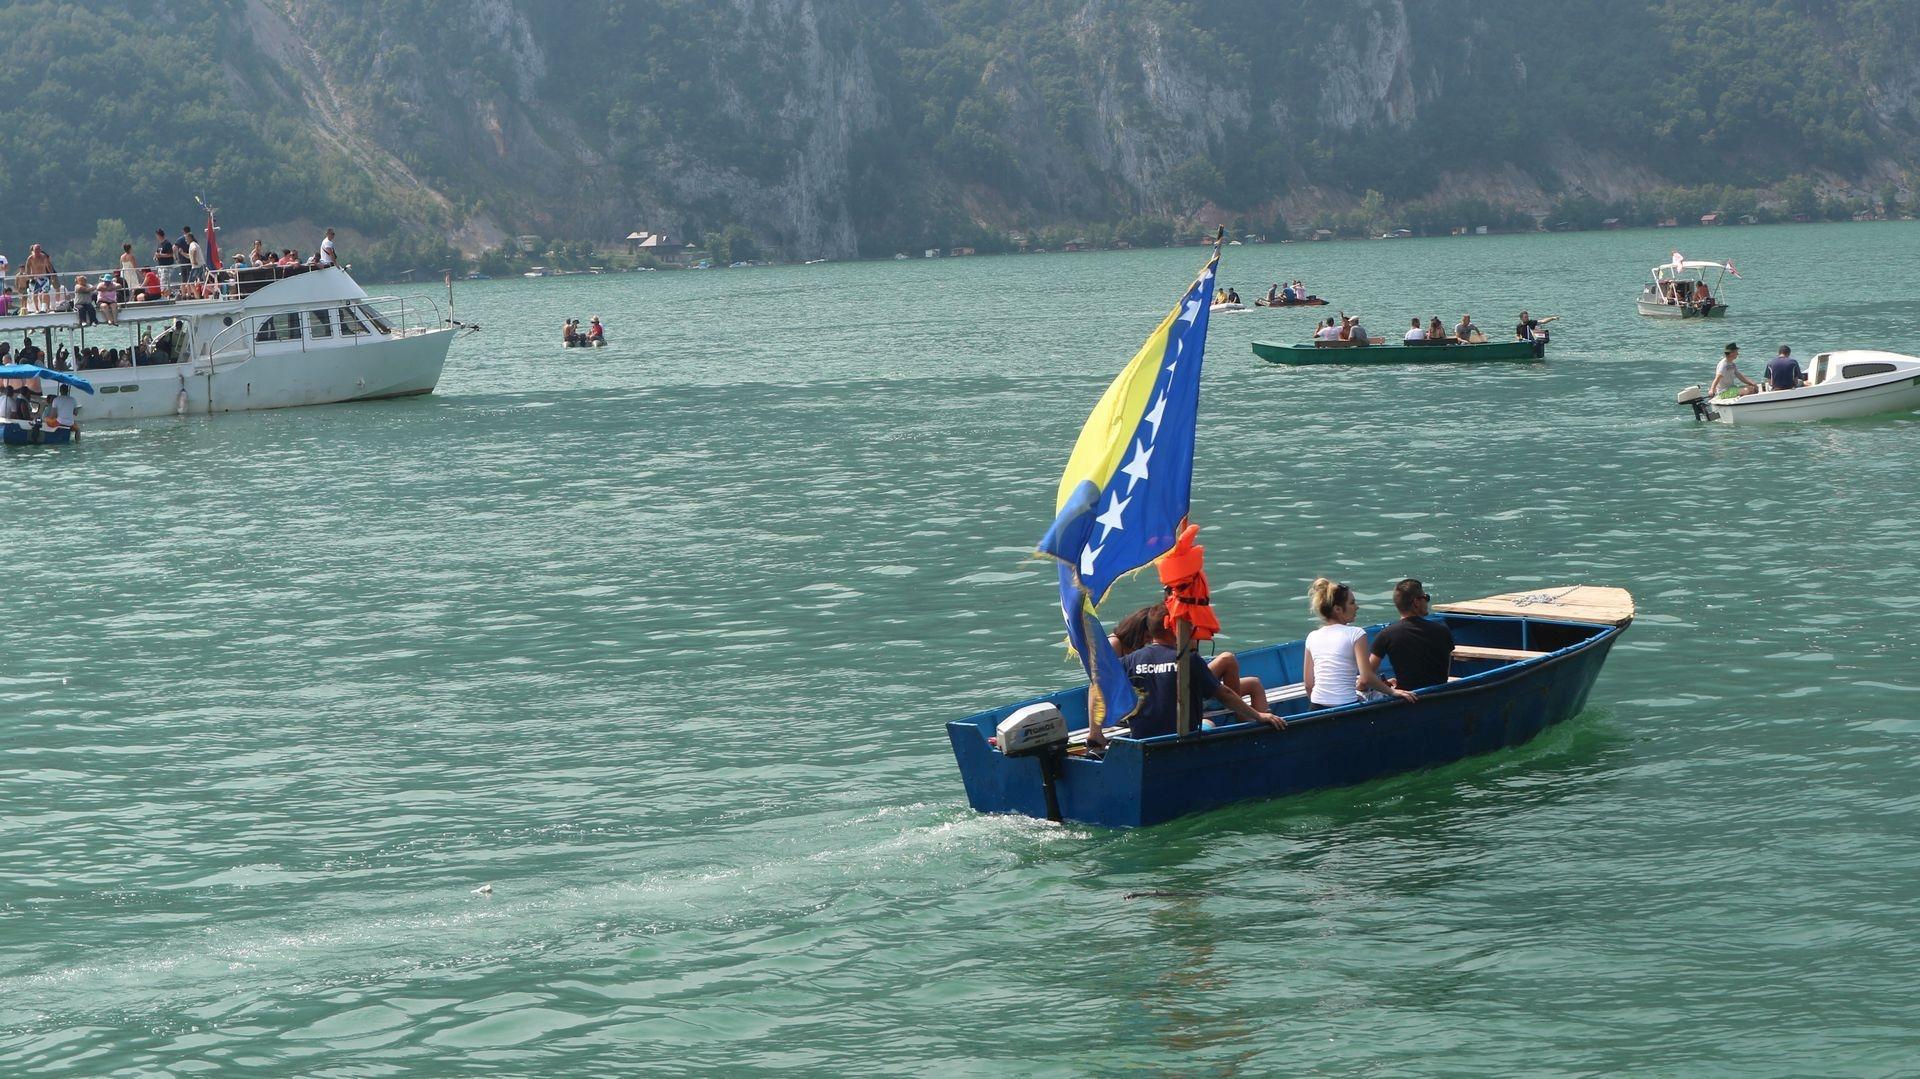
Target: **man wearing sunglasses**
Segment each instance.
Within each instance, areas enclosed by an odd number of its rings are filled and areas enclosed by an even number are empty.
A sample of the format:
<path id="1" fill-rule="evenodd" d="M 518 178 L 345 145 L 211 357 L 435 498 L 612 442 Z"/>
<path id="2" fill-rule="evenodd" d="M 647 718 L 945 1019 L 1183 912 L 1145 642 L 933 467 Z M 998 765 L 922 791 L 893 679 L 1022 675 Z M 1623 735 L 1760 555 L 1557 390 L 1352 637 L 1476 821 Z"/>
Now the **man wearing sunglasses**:
<path id="1" fill-rule="evenodd" d="M 1415 691 L 1447 684 L 1455 641 L 1444 623 L 1430 619 L 1430 599 L 1421 582 L 1415 579 L 1406 579 L 1399 582 L 1394 591 L 1394 605 L 1403 618 L 1377 633 L 1371 645 L 1372 672 L 1377 675 L 1383 660 L 1391 660 L 1394 673 L 1392 684 L 1403 690 Z"/>

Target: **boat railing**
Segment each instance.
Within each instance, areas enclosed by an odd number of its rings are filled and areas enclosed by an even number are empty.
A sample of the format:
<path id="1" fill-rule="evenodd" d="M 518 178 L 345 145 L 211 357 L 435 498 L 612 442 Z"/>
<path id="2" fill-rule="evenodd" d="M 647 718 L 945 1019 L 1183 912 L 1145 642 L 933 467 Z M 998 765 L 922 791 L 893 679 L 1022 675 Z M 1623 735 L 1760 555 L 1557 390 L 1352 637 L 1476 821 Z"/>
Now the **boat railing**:
<path id="1" fill-rule="evenodd" d="M 150 297 L 143 281 L 120 279 L 116 302 L 122 309 L 239 299 L 284 278 L 312 271 L 312 267 L 303 264 L 294 266 L 225 267 L 218 270 L 173 267 L 174 274 L 160 273 L 159 295 Z M 123 272 L 119 266 L 108 269 L 33 275 L 18 267 L 0 283 L 13 286 L 15 295 L 7 306 L 6 315 L 32 314 L 73 310 L 77 300 L 76 286 L 83 278 L 94 291 L 94 302 L 100 302 L 98 288 L 107 277 Z M 163 272 L 165 267 L 150 267 Z"/>
<path id="2" fill-rule="evenodd" d="M 358 346 L 369 342 L 402 339 L 445 328 L 448 324 L 432 298 L 385 296 L 310 302 L 290 310 L 260 312 L 233 317 L 202 351 L 216 366 L 251 358 L 265 345 L 278 352 L 329 349 Z"/>

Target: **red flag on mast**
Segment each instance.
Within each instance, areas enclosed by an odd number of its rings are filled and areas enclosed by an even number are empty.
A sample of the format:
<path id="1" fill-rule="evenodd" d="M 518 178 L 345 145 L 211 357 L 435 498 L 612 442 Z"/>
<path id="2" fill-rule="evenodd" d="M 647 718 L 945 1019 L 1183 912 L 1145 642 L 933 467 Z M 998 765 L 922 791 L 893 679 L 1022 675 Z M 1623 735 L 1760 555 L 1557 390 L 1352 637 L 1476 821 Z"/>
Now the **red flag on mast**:
<path id="1" fill-rule="evenodd" d="M 215 270 L 222 269 L 217 240 L 215 219 L 213 211 L 209 206 L 206 230 L 206 258 L 208 267 Z"/>

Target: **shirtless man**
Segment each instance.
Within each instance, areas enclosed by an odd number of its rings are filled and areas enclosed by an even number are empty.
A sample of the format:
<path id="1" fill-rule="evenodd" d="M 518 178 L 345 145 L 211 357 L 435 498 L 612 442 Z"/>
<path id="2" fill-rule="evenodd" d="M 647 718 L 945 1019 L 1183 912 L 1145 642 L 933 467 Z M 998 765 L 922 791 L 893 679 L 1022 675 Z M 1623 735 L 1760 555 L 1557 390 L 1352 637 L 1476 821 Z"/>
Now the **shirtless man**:
<path id="1" fill-rule="evenodd" d="M 28 310 L 43 313 L 51 312 L 53 308 L 52 298 L 55 270 L 51 258 L 39 243 L 34 243 L 24 264 L 24 269 L 28 279 Z"/>

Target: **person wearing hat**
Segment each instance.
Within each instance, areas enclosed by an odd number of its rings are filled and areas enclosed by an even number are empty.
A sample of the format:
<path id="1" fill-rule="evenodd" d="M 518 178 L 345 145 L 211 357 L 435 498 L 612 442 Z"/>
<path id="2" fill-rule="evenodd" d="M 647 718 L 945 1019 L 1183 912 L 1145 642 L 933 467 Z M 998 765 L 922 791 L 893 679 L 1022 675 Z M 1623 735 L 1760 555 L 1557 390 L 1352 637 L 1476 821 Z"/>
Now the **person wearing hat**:
<path id="1" fill-rule="evenodd" d="M 1723 358 L 1719 361 L 1714 378 L 1708 390 L 1709 399 L 1717 398 L 1723 390 L 1734 388 L 1736 382 L 1740 387 L 1736 396 L 1744 396 L 1758 390 L 1758 385 L 1738 371 L 1736 366 L 1739 350 L 1737 343 L 1729 342 L 1723 350 Z"/>
<path id="2" fill-rule="evenodd" d="M 1359 316 L 1354 315 L 1348 333 L 1349 340 L 1360 345 L 1370 344 L 1370 338 L 1368 332 L 1361 323 Z"/>

